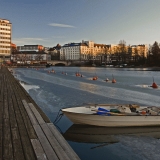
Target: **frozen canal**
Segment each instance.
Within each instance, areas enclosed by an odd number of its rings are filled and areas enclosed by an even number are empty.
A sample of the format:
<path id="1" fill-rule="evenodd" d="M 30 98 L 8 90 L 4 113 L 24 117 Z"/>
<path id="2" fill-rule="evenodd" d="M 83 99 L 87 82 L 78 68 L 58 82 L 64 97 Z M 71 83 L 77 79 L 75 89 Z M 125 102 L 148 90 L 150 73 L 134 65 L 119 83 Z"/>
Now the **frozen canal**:
<path id="1" fill-rule="evenodd" d="M 15 77 L 21 81 L 21 83 L 35 101 L 47 115 L 53 123 L 61 108 L 78 106 L 84 103 L 103 103 L 116 104 L 114 103 L 122 104 L 126 103 L 157 106 L 160 106 L 160 89 L 154 89 L 149 86 L 153 83 L 152 78 L 153 76 L 155 81 L 160 87 L 160 72 L 150 71 L 144 71 L 147 69 L 107 68 L 99 68 L 57 67 L 36 69 L 26 68 L 21 68 L 13 69 Z M 131 134 L 129 129 L 122 132 L 122 128 L 118 131 L 113 129 L 105 128 L 97 128 L 93 127 L 89 128 L 81 128 L 74 126 L 70 120 L 68 120 L 64 115 L 61 120 L 56 125 L 60 132 L 65 135 L 70 131 L 77 131 L 71 136 L 66 136 L 69 143 L 82 160 L 118 160 L 116 159 L 123 160 L 140 160 L 149 159 L 156 160 L 160 159 L 160 139 L 160 131 L 159 127 L 146 130 L 144 127 L 144 134 L 134 134 L 134 129 Z M 112 79 L 112 74 L 118 83 L 113 84 L 111 81 L 105 82 L 106 78 Z M 74 73 L 79 72 L 84 76 L 82 77 L 76 77 Z M 98 76 L 98 80 L 93 82 L 92 78 L 94 75 Z M 50 72 L 53 68 L 56 72 L 56 74 Z M 63 75 L 62 72 L 68 73 Z M 143 132 L 143 127 L 140 131 Z M 124 133 L 130 133 L 125 135 Z"/>

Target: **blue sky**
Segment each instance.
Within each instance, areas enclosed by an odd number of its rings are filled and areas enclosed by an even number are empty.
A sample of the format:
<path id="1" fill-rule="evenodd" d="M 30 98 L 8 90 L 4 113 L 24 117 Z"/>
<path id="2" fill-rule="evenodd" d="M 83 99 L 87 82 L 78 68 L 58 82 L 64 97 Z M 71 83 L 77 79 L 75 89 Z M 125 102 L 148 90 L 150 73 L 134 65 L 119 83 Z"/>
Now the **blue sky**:
<path id="1" fill-rule="evenodd" d="M 126 40 L 127 45 L 144 44 L 152 44 L 156 41 L 160 42 L 160 35 L 159 31 L 160 25 L 160 17 L 159 19 L 160 11 L 159 7 L 160 5 L 160 0 L 56 0 L 0 0 L 0 18 L 4 19 L 8 19 L 12 24 L 12 42 L 18 45 L 35 44 L 39 44 L 48 47 L 53 47 L 58 43 L 62 45 L 66 43 L 75 42 L 80 42 L 83 40 L 91 40 L 96 43 L 103 44 L 118 44 L 120 40 Z"/>

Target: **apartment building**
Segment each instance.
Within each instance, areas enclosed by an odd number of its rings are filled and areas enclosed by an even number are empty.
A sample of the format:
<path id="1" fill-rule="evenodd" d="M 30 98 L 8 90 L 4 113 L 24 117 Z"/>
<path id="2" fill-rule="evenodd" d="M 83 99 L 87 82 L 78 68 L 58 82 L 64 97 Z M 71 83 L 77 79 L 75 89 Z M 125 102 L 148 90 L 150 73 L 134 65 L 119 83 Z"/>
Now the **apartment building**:
<path id="1" fill-rule="evenodd" d="M 60 59 L 63 60 L 82 60 L 97 59 L 98 57 L 99 56 L 108 52 L 109 48 L 108 47 L 110 46 L 102 44 L 97 44 L 92 41 L 85 41 L 83 39 L 81 43 L 70 43 L 66 44 L 63 46 L 62 47 L 60 51 Z"/>
<path id="2" fill-rule="evenodd" d="M 69 43 L 64 45 L 63 45 L 60 50 L 60 60 L 80 60 L 80 47 L 81 43 Z"/>
<path id="3" fill-rule="evenodd" d="M 1 62 L 5 61 L 10 60 L 11 50 L 11 37 L 12 31 L 11 29 L 12 25 L 9 20 L 4 19 L 0 19 L 0 62 Z"/>
<path id="4" fill-rule="evenodd" d="M 142 56 L 146 58 L 147 57 L 148 49 L 148 45 L 144 44 L 139 44 L 141 45 L 132 45 L 131 48 L 132 56 L 137 55 Z"/>
<path id="5" fill-rule="evenodd" d="M 45 48 L 41 45 L 25 45 L 23 46 L 17 46 L 17 50 L 21 52 L 26 51 L 36 51 L 37 52 L 45 50 L 43 49 Z"/>

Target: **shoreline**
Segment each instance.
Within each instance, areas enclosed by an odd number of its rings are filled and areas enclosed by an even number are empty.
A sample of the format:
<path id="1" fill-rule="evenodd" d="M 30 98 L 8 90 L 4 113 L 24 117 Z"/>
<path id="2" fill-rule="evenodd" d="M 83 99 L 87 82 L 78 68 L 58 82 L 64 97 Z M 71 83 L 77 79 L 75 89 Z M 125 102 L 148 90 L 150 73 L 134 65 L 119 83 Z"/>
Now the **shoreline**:
<path id="1" fill-rule="evenodd" d="M 139 67 L 138 66 L 136 67 L 107 67 L 99 66 L 95 66 L 95 68 L 110 68 L 125 69 L 123 68 L 128 69 L 136 69 L 138 71 L 160 71 L 160 67 L 141 67 L 143 66 Z M 43 68 L 58 67 L 77 67 L 81 68 L 82 67 L 86 67 L 93 68 L 93 66 L 52 66 L 48 67 L 44 66 L 9 66 L 6 68 Z"/>

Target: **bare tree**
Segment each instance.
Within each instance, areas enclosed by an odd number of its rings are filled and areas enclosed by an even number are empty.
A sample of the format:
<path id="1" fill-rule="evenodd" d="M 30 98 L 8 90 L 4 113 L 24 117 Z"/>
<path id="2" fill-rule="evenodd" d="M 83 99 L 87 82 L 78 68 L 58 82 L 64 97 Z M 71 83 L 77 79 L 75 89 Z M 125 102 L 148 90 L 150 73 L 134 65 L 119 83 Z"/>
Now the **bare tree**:
<path id="1" fill-rule="evenodd" d="M 126 41 L 122 40 L 121 41 L 120 39 L 118 48 L 121 58 L 122 56 L 122 61 L 125 62 L 126 60 L 127 49 L 126 45 Z"/>
<path id="2" fill-rule="evenodd" d="M 37 55 L 36 53 L 35 60 L 39 61 L 43 60 L 43 56 L 44 58 L 43 54 L 38 53 Z"/>
<path id="3" fill-rule="evenodd" d="M 138 60 L 138 50 L 136 46 L 133 50 L 133 53 L 135 64 Z"/>

